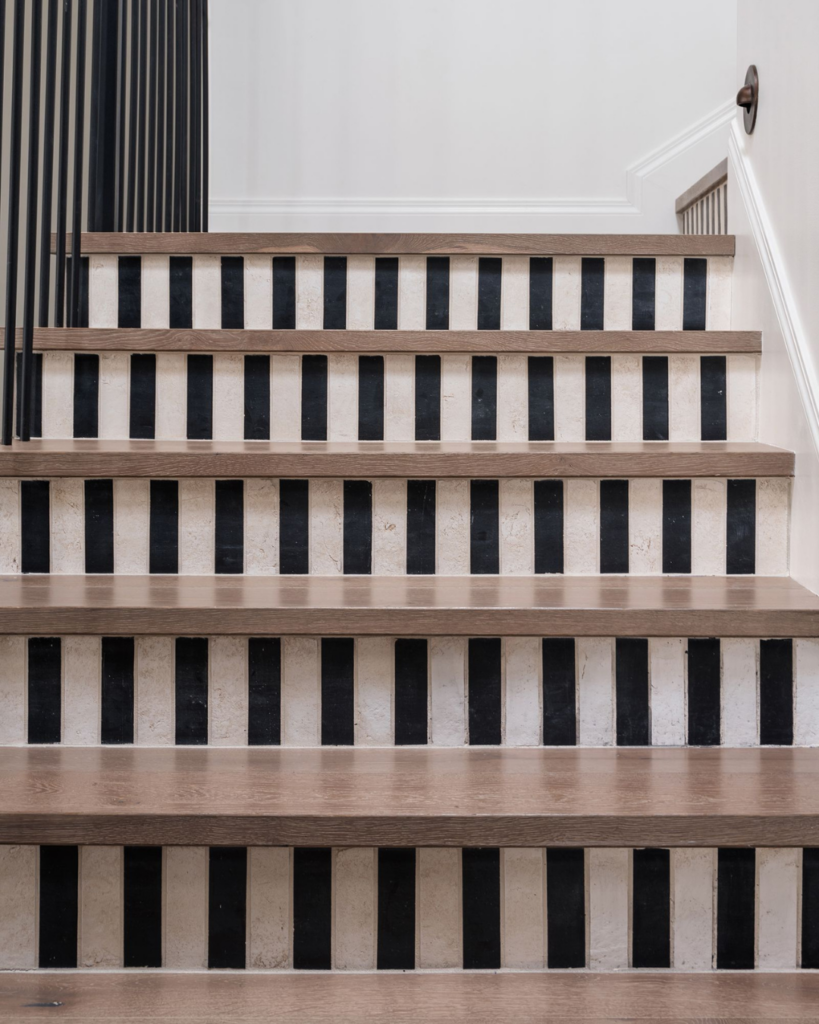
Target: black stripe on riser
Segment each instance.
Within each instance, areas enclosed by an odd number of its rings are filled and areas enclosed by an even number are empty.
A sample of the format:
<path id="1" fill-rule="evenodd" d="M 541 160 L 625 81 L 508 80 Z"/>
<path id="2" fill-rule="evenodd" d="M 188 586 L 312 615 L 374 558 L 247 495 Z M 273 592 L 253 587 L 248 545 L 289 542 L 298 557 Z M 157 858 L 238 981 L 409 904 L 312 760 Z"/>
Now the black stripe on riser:
<path id="1" fill-rule="evenodd" d="M 0 968 L 100 968 L 137 967 L 301 970 L 534 969 L 588 968 L 599 971 L 632 969 L 730 970 L 815 968 L 819 916 L 817 851 L 788 848 L 752 849 L 391 848 L 181 847 L 16 847 L 2 851 L 5 884 L 0 890 Z M 5 901 L 28 899 L 40 926 L 3 931 Z M 202 913 L 195 913 L 190 900 L 198 900 Z"/>
<path id="2" fill-rule="evenodd" d="M 46 403 L 42 427 L 47 437 L 72 437 L 245 440 L 600 440 L 629 441 L 754 440 L 756 436 L 756 377 L 758 357 L 751 355 L 711 356 L 681 355 L 499 355 L 356 355 L 348 352 L 325 355 L 213 353 L 78 354 L 47 352 L 43 364 L 44 384 L 49 394 L 65 394 L 67 372 L 74 374 L 73 396 L 66 401 Z"/>
<path id="3" fill-rule="evenodd" d="M 729 326 L 731 258 L 530 257 L 418 256 L 397 257 L 341 256 L 175 256 L 97 256 L 88 268 L 87 315 L 92 327 L 232 327 L 321 329 L 529 329 L 725 329 Z"/>
<path id="4" fill-rule="evenodd" d="M 283 574 L 463 575 L 468 574 L 602 574 L 785 575 L 788 570 L 788 479 L 603 479 L 399 480 L 143 479 L 85 480 L 62 478 L 14 482 L 6 491 L 6 512 L 12 524 L 21 523 L 21 535 L 10 534 L 0 556 L 0 569 L 7 572 L 75 574 L 85 572 Z M 279 512 L 278 541 L 268 523 Z"/>
<path id="5" fill-rule="evenodd" d="M 819 732 L 810 712 L 811 687 L 819 660 L 819 639 L 444 637 L 426 639 L 285 637 L 9 637 L 2 641 L 4 656 L 26 685 L 2 697 L 4 743 L 94 746 L 98 744 L 275 746 L 366 745 L 643 746 L 810 746 L 819 743 Z M 167 691 L 157 692 L 156 678 L 167 679 Z"/>

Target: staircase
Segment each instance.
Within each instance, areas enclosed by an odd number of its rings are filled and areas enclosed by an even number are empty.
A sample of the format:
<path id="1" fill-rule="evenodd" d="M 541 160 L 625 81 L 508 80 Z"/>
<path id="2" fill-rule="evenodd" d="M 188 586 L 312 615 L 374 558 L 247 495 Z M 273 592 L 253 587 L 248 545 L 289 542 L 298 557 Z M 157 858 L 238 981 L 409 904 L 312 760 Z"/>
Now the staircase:
<path id="1" fill-rule="evenodd" d="M 104 234 L 83 235 L 83 327 L 35 330 L 35 440 L 0 450 L 0 1008 L 4 1020 L 397 1022 L 815 1021 L 819 975 L 819 598 L 789 578 L 789 505 L 794 456 L 757 438 L 759 333 L 731 331 L 732 236 Z"/>

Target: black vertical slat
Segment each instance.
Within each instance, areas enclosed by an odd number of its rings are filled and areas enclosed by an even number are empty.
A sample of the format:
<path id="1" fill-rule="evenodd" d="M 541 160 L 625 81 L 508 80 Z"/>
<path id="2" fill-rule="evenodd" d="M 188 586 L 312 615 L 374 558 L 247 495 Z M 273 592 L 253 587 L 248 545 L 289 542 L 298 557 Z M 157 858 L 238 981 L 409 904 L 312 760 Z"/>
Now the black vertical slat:
<path id="1" fill-rule="evenodd" d="M 27 687 L 27 743 L 32 744 L 55 744 L 61 742 L 62 697 L 61 666 L 61 639 L 52 637 L 30 637 L 28 642 Z"/>
<path id="2" fill-rule="evenodd" d="M 731 574 L 755 574 L 756 528 L 756 479 L 736 480 L 728 479 L 727 484 L 726 551 L 726 573 Z"/>
<path id="3" fill-rule="evenodd" d="M 147 140 L 146 159 L 147 163 L 146 184 L 146 230 L 152 233 L 155 229 L 156 193 L 156 152 L 158 81 L 158 52 L 159 48 L 158 29 L 158 8 L 159 0 L 149 0 L 148 92 L 147 121 Z"/>
<path id="4" fill-rule="evenodd" d="M 470 574 L 499 574 L 499 485 L 497 480 L 472 480 L 470 486 Z"/>
<path id="5" fill-rule="evenodd" d="M 125 846 L 124 850 L 123 897 L 123 967 L 158 968 L 162 966 L 162 870 L 163 852 L 161 846 Z"/>
<path id="6" fill-rule="evenodd" d="M 588 356 L 585 360 L 585 408 L 586 440 L 595 441 L 611 441 L 611 358 L 607 356 Z"/>
<path id="7" fill-rule="evenodd" d="M 176 36 L 177 52 L 176 75 L 176 151 L 175 158 L 176 172 L 175 195 L 175 231 L 189 231 L 188 212 L 188 180 L 189 112 L 188 79 L 188 0 L 178 0 L 176 7 Z"/>
<path id="8" fill-rule="evenodd" d="M 133 637 L 103 637 L 101 644 L 102 669 L 101 676 L 101 744 L 132 744 L 134 740 L 134 704 L 135 690 L 134 685 L 135 645 Z"/>
<path id="9" fill-rule="evenodd" d="M 244 436 L 246 440 L 270 440 L 270 355 L 246 355 L 244 361 Z"/>
<path id="10" fill-rule="evenodd" d="M 662 569 L 663 573 L 691 573 L 691 480 L 663 480 L 663 564 Z"/>
<path id="11" fill-rule="evenodd" d="M 187 359 L 187 439 L 211 439 L 213 427 L 213 359 L 212 355 L 190 354 Z"/>
<path id="12" fill-rule="evenodd" d="M 167 23 L 166 0 L 153 0 L 157 6 L 157 52 L 156 56 L 157 72 L 156 143 L 156 159 L 155 186 L 156 190 L 155 213 L 153 230 L 158 232 L 163 230 L 166 198 L 165 191 L 165 170 L 167 119 L 168 115 L 167 102 L 166 70 L 167 66 Z"/>
<path id="13" fill-rule="evenodd" d="M 99 402 L 99 356 L 95 354 L 75 353 L 74 358 L 73 400 L 73 438 L 96 438 L 98 434 Z"/>
<path id="14" fill-rule="evenodd" d="M 468 727 L 470 745 L 497 745 L 501 744 L 502 664 L 502 642 L 500 638 L 469 638 L 468 645 Z"/>
<path id="15" fill-rule="evenodd" d="M 441 357 L 437 355 L 417 355 L 415 359 L 415 439 L 420 441 L 431 440 L 440 440 L 441 422 Z"/>
<path id="16" fill-rule="evenodd" d="M 645 746 L 650 744 L 648 641 L 648 639 L 630 638 L 616 638 L 616 658 L 615 675 L 616 697 L 616 734 L 617 744 L 623 746 Z"/>
<path id="17" fill-rule="evenodd" d="M 635 849 L 633 853 L 632 882 L 632 968 L 670 968 L 671 912 L 670 877 L 670 857 L 668 849 Z"/>
<path id="18" fill-rule="evenodd" d="M 807 969 L 819 969 L 819 848 L 804 848 L 802 855 L 801 924 L 801 967 Z"/>
<path id="19" fill-rule="evenodd" d="M 59 0 L 48 0 L 46 55 L 45 97 L 43 123 L 43 167 L 42 171 L 39 270 L 40 283 L 38 324 L 42 327 L 49 326 L 49 314 L 51 279 L 51 240 L 53 204 L 55 120 L 57 69 L 57 45 Z M 5 24 L 5 0 L 0 16 Z M 4 45 L 4 30 L 0 37 L 0 46 Z"/>
<path id="20" fill-rule="evenodd" d="M 321 745 L 354 745 L 354 688 L 355 666 L 355 639 L 333 637 L 321 639 Z"/>
<path id="21" fill-rule="evenodd" d="M 189 231 L 201 231 L 201 114 L 199 24 L 201 5 L 199 0 L 189 0 L 190 4 L 190 105 L 191 128 L 190 149 Z"/>
<path id="22" fill-rule="evenodd" d="M 435 573 L 436 563 L 436 480 L 408 480 L 407 485 L 407 508 L 406 571 L 408 575 L 430 575 Z"/>
<path id="23" fill-rule="evenodd" d="M 277 638 L 265 638 L 251 637 L 248 641 L 248 745 L 279 745 L 281 741 L 281 640 Z"/>
<path id="24" fill-rule="evenodd" d="M 543 638 L 542 643 L 543 730 L 543 746 L 576 745 L 577 737 L 575 642 L 574 638 Z"/>
<path id="25" fill-rule="evenodd" d="M 428 743 L 428 643 L 426 639 L 400 638 L 395 640 L 394 654 L 395 666 L 395 745 L 424 745 Z"/>
<path id="26" fill-rule="evenodd" d="M 31 438 L 42 438 L 42 404 L 43 382 L 43 352 L 35 352 L 33 365 L 34 381 L 34 393 L 31 411 Z M 21 410 L 19 406 L 19 397 L 22 392 L 22 354 L 18 351 L 15 364 L 16 378 L 15 428 L 19 436 L 22 432 L 21 417 Z"/>
<path id="27" fill-rule="evenodd" d="M 222 256 L 221 261 L 221 328 L 226 329 L 244 329 L 244 256 Z"/>
<path id="28" fill-rule="evenodd" d="M 794 740 L 793 729 L 794 676 L 793 667 L 793 640 L 776 638 L 760 640 L 759 690 L 760 745 L 792 745 Z"/>
<path id="29" fill-rule="evenodd" d="M 347 281 L 347 258 L 342 256 L 325 256 L 323 271 L 323 329 L 346 329 Z"/>
<path id="30" fill-rule="evenodd" d="M 554 365 L 553 356 L 529 356 L 528 361 L 528 435 L 530 441 L 554 441 Z"/>
<path id="31" fill-rule="evenodd" d="M 717 969 L 749 970 L 754 968 L 755 956 L 755 849 L 731 848 L 719 848 L 718 853 L 717 905 Z"/>
<path id="32" fill-rule="evenodd" d="M 529 264 L 530 270 L 529 293 L 529 329 L 534 330 L 552 330 L 553 257 L 531 257 Z"/>
<path id="33" fill-rule="evenodd" d="M 307 574 L 309 570 L 309 482 L 305 480 L 280 480 L 280 574 Z"/>
<path id="34" fill-rule="evenodd" d="M 10 445 L 13 439 L 14 417 L 14 360 L 17 322 L 19 223 L 21 164 L 22 109 L 25 5 L 24 0 L 15 0 L 14 13 L 10 140 L 8 190 L 8 209 L 6 226 L 7 246 L 4 353 L 3 372 L 2 445 Z"/>
<path id="35" fill-rule="evenodd" d="M 720 639 L 715 638 L 688 639 L 687 704 L 688 714 L 687 741 L 690 746 L 703 746 L 720 745 L 721 667 Z"/>
<path id="36" fill-rule="evenodd" d="M 582 968 L 586 966 L 585 858 L 584 849 L 551 848 L 546 851 L 547 931 L 548 967 L 554 969 Z"/>
<path id="37" fill-rule="evenodd" d="M 450 257 L 435 257 L 431 256 L 427 258 L 426 273 L 426 330 L 449 330 L 450 278 Z"/>
<path id="38" fill-rule="evenodd" d="M 54 318 L 54 325 L 61 328 L 66 322 L 66 261 L 67 205 L 69 150 L 70 96 L 72 21 L 73 0 L 63 0 L 62 35 L 60 66 L 60 93 L 58 161 L 57 205 Z"/>
<path id="39" fill-rule="evenodd" d="M 478 330 L 500 330 L 501 322 L 502 257 L 480 257 L 478 263 L 478 297 L 477 324 Z"/>
<path id="40" fill-rule="evenodd" d="M 154 439 L 156 418 L 156 354 L 138 354 L 134 353 L 131 357 L 129 418 L 129 437 L 133 439 Z"/>
<path id="41" fill-rule="evenodd" d="M 149 553 L 149 574 L 178 574 L 178 523 L 179 517 L 178 480 L 150 480 Z"/>
<path id="42" fill-rule="evenodd" d="M 396 330 L 398 326 L 398 299 L 399 261 L 398 257 L 376 257 L 375 262 L 375 289 L 374 312 L 374 329 L 379 330 Z"/>
<path id="43" fill-rule="evenodd" d="M 331 970 L 332 924 L 332 850 L 328 848 L 297 848 L 293 852 L 293 967 L 297 970 Z"/>
<path id="44" fill-rule="evenodd" d="M 180 745 L 206 745 L 208 741 L 208 673 L 209 669 L 208 642 L 207 638 L 177 637 L 176 641 L 175 658 L 175 744 Z"/>
<path id="45" fill-rule="evenodd" d="M 214 570 L 216 574 L 241 574 L 244 570 L 244 480 L 215 480 L 215 529 Z"/>
<path id="46" fill-rule="evenodd" d="M 725 440 L 727 436 L 727 405 L 726 356 L 702 356 L 700 360 L 701 372 L 700 390 L 701 394 L 701 440 Z"/>
<path id="47" fill-rule="evenodd" d="M 275 256 L 272 261 L 273 273 L 273 315 L 272 328 L 277 329 L 296 329 L 296 256 Z"/>
<path id="48" fill-rule="evenodd" d="M 206 0 L 200 0 L 202 11 L 200 22 L 201 39 L 200 41 L 202 56 L 201 60 L 202 118 L 201 156 L 202 164 L 201 174 L 202 182 L 202 194 L 201 231 L 209 231 L 208 220 L 209 180 L 209 70 L 208 39 L 208 6 Z"/>
<path id="49" fill-rule="evenodd" d="M 384 356 L 367 356 L 361 355 L 358 361 L 358 440 L 371 441 L 384 440 Z"/>
<path id="50" fill-rule="evenodd" d="M 77 846 L 39 846 L 39 936 L 38 966 L 42 969 L 76 968 L 78 951 L 79 887 L 79 850 Z"/>
<path id="51" fill-rule="evenodd" d="M 247 849 L 243 847 L 221 847 L 211 847 L 209 852 L 208 949 L 208 967 L 222 969 L 244 969 L 246 961 L 247 900 Z"/>
<path id="52" fill-rule="evenodd" d="M 581 267 L 581 316 L 580 321 L 582 330 L 604 330 L 604 299 L 605 259 L 596 257 L 591 258 L 583 257 Z"/>
<path id="53" fill-rule="evenodd" d="M 473 356 L 471 361 L 472 365 L 471 380 L 472 399 L 471 406 L 471 435 L 473 440 L 495 440 L 497 435 L 497 356 Z"/>
<path id="54" fill-rule="evenodd" d="M 117 145 L 116 156 L 116 230 L 121 232 L 125 230 L 126 172 L 126 143 L 128 110 L 126 101 L 127 81 L 128 30 L 127 0 L 118 0 L 118 14 L 119 28 L 116 97 L 115 103 L 117 115 L 116 140 Z"/>
<path id="55" fill-rule="evenodd" d="M 175 199 L 174 190 L 175 180 L 177 107 L 175 82 L 176 66 L 176 41 L 175 0 L 166 0 L 166 46 L 165 51 L 166 77 L 165 104 L 166 108 L 165 127 L 165 162 L 163 212 L 163 231 L 168 232 L 174 231 L 175 221 Z"/>
<path id="56" fill-rule="evenodd" d="M 113 231 L 117 229 L 116 217 L 117 103 L 119 4 L 114 2 L 95 3 L 92 8 L 93 25 L 91 59 L 91 85 L 88 160 L 88 231 Z"/>
<path id="57" fill-rule="evenodd" d="M 344 480 L 343 485 L 343 573 L 348 574 L 370 574 L 372 570 L 372 482 L 364 480 Z"/>
<path id="58" fill-rule="evenodd" d="M 146 148 L 147 114 L 147 55 L 149 46 L 147 12 L 148 0 L 139 0 L 139 25 L 138 114 L 136 144 L 137 148 L 137 189 L 136 230 L 142 232 L 145 228 Z"/>
<path id="59" fill-rule="evenodd" d="M 413 970 L 415 965 L 416 849 L 412 848 L 383 848 L 378 850 L 377 970 Z"/>
<path id="60" fill-rule="evenodd" d="M 474 969 L 500 969 L 500 851 L 496 848 L 463 848 L 462 854 L 463 969 L 467 970 Z"/>
<path id="61" fill-rule="evenodd" d="M 50 569 L 50 488 L 49 481 L 31 480 L 21 480 L 20 487 L 21 559 L 21 573 L 48 573 Z"/>
<path id="62" fill-rule="evenodd" d="M 169 305 L 169 327 L 173 329 L 190 329 L 193 325 L 193 316 L 192 257 L 178 256 L 170 256 Z"/>
<path id="63" fill-rule="evenodd" d="M 120 256 L 118 260 L 118 328 L 141 328 L 141 256 Z"/>
<path id="64" fill-rule="evenodd" d="M 114 572 L 114 500 L 112 479 L 96 479 L 84 481 L 85 543 L 85 572 L 92 574 L 110 574 Z"/>
<path id="65" fill-rule="evenodd" d="M 669 437 L 669 391 L 668 356 L 644 356 L 642 360 L 642 393 L 643 439 L 651 441 L 667 441 Z"/>
<path id="66" fill-rule="evenodd" d="M 632 269 L 632 330 L 655 330 L 655 322 L 656 259 L 652 258 L 634 258 Z"/>
<path id="67" fill-rule="evenodd" d="M 80 326 L 80 267 L 82 220 L 85 95 L 86 37 L 86 0 L 78 0 L 77 19 L 76 69 L 75 78 L 74 147 L 71 264 L 71 288 L 69 306 L 71 313 L 71 326 Z"/>
<path id="68" fill-rule="evenodd" d="M 88 256 L 80 257 L 79 268 L 79 305 L 76 315 L 76 322 L 73 326 L 84 328 L 89 327 L 89 268 L 90 260 Z M 73 276 L 73 259 L 68 255 L 66 262 L 66 272 L 69 283 Z"/>
<path id="69" fill-rule="evenodd" d="M 683 330 L 706 330 L 706 298 L 707 260 L 703 258 L 685 258 L 684 263 L 683 308 Z"/>
<path id="70" fill-rule="evenodd" d="M 600 480 L 600 573 L 629 573 L 629 480 Z"/>
<path id="71" fill-rule="evenodd" d="M 325 355 L 304 355 L 302 359 L 302 440 L 327 440 L 328 374 L 328 361 Z"/>
<path id="72" fill-rule="evenodd" d="M 563 481 L 550 479 L 534 481 L 534 493 L 535 573 L 555 573 L 559 574 L 564 572 L 564 488 Z"/>

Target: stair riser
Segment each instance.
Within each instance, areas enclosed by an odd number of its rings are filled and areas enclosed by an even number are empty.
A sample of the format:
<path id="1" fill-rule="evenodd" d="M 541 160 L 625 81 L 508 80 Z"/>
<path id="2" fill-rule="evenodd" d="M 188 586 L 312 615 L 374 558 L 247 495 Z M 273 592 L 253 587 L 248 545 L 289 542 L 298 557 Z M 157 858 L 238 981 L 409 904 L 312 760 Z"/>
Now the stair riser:
<path id="1" fill-rule="evenodd" d="M 63 478 L 50 481 L 0 480 L 0 572 L 80 573 L 89 572 L 271 575 L 281 573 L 402 575 L 408 573 L 529 575 L 538 572 L 590 575 L 606 572 L 650 575 L 667 573 L 784 575 L 788 570 L 789 479 L 771 476 L 753 482 L 706 478 L 666 481 L 644 478 L 624 482 L 581 479 L 534 481 L 529 479 L 408 481 L 393 479 L 358 481 L 318 479 L 296 483 L 256 478 L 243 481 L 118 479 L 105 482 Z"/>
<path id="2" fill-rule="evenodd" d="M 800 849 L 631 851 L 627 849 L 560 850 L 516 849 L 472 851 L 426 848 L 417 850 L 248 848 L 167 847 L 163 850 L 114 847 L 47 848 L 0 846 L 0 965 L 4 970 L 49 967 L 118 968 L 127 965 L 188 969 L 231 967 L 281 970 L 307 968 L 355 971 L 387 966 L 422 969 L 506 968 L 538 970 L 568 966 L 607 971 L 658 965 L 685 971 L 738 967 L 765 969 L 812 967 L 819 919 L 819 858 Z"/>
<path id="3" fill-rule="evenodd" d="M 301 329 L 513 329 L 696 329 L 725 330 L 730 328 L 732 257 L 685 260 L 681 257 L 658 257 L 648 265 L 640 260 L 635 275 L 633 258 L 623 256 L 589 259 L 561 256 L 537 263 L 532 275 L 530 257 L 487 258 L 403 256 L 376 263 L 373 256 L 326 257 L 317 255 L 277 258 L 275 265 L 270 256 L 225 257 L 204 255 L 174 261 L 172 278 L 169 256 L 124 257 L 92 255 L 88 267 L 88 326 L 95 327 Z"/>
<path id="4" fill-rule="evenodd" d="M 473 357 L 469 354 L 360 356 L 350 353 L 303 357 L 297 354 L 251 355 L 228 353 L 190 356 L 183 352 L 133 356 L 126 352 L 75 355 L 69 352 L 45 352 L 42 357 L 42 424 L 33 433 L 50 439 L 70 437 L 243 440 L 529 441 L 756 440 L 758 356 L 743 353 L 724 356 L 615 354 L 590 357 L 579 354 L 532 357 L 520 353 Z M 610 409 L 598 395 L 608 389 Z"/>
<path id="5" fill-rule="evenodd" d="M 0 638 L 0 744 L 49 743 L 80 746 L 130 742 L 142 746 L 205 745 L 219 746 L 276 745 L 291 747 L 349 744 L 359 746 L 500 744 L 506 746 L 721 745 L 746 748 L 764 744 L 819 746 L 819 640 L 687 640 L 682 638 L 620 639 L 593 637 L 541 641 L 538 637 L 410 639 L 286 637 L 270 640 L 220 636 L 199 639 L 147 636 L 108 639 L 92 636 L 38 638 L 12 636 Z"/>

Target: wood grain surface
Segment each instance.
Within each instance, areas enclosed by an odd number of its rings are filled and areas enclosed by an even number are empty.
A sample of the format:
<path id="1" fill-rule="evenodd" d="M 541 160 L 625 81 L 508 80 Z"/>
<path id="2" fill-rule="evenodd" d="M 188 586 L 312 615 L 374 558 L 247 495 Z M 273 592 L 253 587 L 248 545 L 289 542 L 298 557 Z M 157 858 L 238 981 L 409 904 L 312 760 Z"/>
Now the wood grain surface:
<path id="1" fill-rule="evenodd" d="M 207 253 L 226 254 L 383 254 L 574 255 L 604 256 L 609 255 L 681 255 L 685 256 L 734 255 L 735 239 L 733 235 L 709 236 L 617 234 L 460 233 L 456 234 L 396 233 L 174 233 L 105 232 L 82 234 L 81 253 L 153 254 L 158 253 L 190 255 Z M 66 238 L 66 250 L 71 251 L 71 234 Z M 52 234 L 51 249 L 56 252 L 56 236 Z"/>
<path id="2" fill-rule="evenodd" d="M 630 477 L 720 477 L 739 478 L 791 476 L 794 463 L 793 452 L 754 442 L 325 442 L 83 440 L 62 439 L 21 442 L 0 449 L 0 477 L 270 477 L 401 478 Z"/>
<path id="3" fill-rule="evenodd" d="M 409 352 L 524 353 L 534 354 L 557 353 L 757 353 L 761 351 L 761 331 L 520 331 L 450 330 L 446 331 L 382 330 L 294 330 L 38 328 L 34 332 L 34 345 L 36 350 L 158 352 L 163 351 L 208 352 L 216 351 L 261 352 L 332 352 L 341 351 L 367 353 Z M 17 348 L 22 346 L 22 331 L 17 331 Z"/>
<path id="4" fill-rule="evenodd" d="M 787 577 L 465 576 L 460 577 L 278 576 L 122 576 L 27 575 L 0 577 L 0 634 L 204 635 L 215 634 L 354 636 L 364 635 L 571 636 L 794 637 L 819 635 L 819 597 Z"/>
<path id="5" fill-rule="evenodd" d="M 6 1024 L 43 1020 L 143 1023 L 170 1021 L 176 1024 L 241 1024 L 292 1022 L 299 1024 L 576 1024 L 580 1022 L 662 1022 L 669 1024 L 790 1024 L 800 1021 L 816 1021 L 819 1002 L 819 974 L 812 972 L 609 973 L 573 972 L 514 973 L 466 972 L 441 973 L 399 972 L 354 973 L 336 972 L 143 972 L 132 970 L 125 972 L 51 972 L 5 973 L 0 976 L 0 1015 Z"/>
<path id="6" fill-rule="evenodd" d="M 464 748 L 222 748 L 0 747 L 0 843 L 382 846 L 811 846 L 819 843 L 819 749 L 636 748 Z"/>

